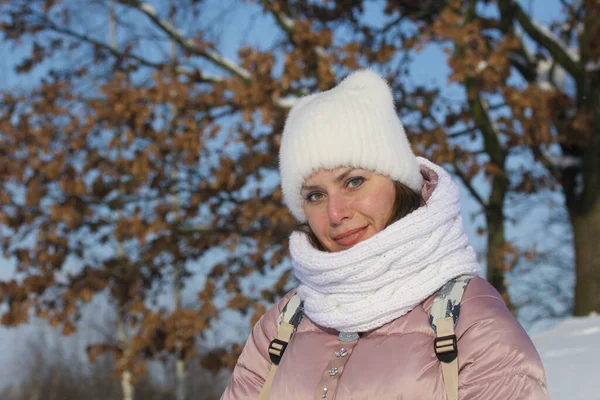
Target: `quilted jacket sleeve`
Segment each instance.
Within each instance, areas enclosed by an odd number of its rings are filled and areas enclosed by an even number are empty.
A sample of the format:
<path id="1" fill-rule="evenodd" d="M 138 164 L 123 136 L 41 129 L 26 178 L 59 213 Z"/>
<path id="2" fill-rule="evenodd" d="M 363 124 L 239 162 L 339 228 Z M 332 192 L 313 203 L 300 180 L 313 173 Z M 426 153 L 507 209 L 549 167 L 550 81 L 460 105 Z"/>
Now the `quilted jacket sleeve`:
<path id="1" fill-rule="evenodd" d="M 522 327 L 509 311 L 497 291 L 482 278 L 474 278 L 479 281 L 474 285 L 468 284 L 461 306 L 461 313 L 457 330 L 459 353 L 459 400 L 543 400 L 550 399 L 547 391 L 545 374 L 541 360 L 531 340 Z"/>
<path id="2" fill-rule="evenodd" d="M 268 349 L 269 343 L 277 336 L 277 319 L 281 311 L 295 291 L 291 291 L 267 311 L 254 326 L 249 337 L 246 342 L 244 347 L 235 367 L 229 384 L 221 397 L 221 400 L 255 400 L 258 398 L 264 382 L 270 370 L 271 364 L 268 354 Z"/>

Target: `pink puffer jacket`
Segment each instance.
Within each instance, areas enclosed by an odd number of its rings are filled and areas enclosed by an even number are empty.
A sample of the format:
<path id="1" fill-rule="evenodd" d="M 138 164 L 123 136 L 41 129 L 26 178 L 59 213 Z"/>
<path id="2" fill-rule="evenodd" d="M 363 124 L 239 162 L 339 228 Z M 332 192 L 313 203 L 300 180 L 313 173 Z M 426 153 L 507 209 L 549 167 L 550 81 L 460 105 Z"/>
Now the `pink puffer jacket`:
<path id="1" fill-rule="evenodd" d="M 338 332 L 316 326 L 307 316 L 300 324 L 281 361 L 274 379 L 270 398 L 278 400 L 331 399 L 446 399 L 440 363 L 434 354 L 433 345 L 435 335 L 429 323 L 429 313 L 435 295 L 431 297 L 407 314 L 375 330 L 361 334 L 359 340 L 349 345 L 338 340 Z M 456 330 L 459 353 L 459 400 L 512 400 L 521 399 L 542 400 L 550 398 L 546 388 L 546 379 L 540 357 L 526 333 L 508 310 L 496 290 L 482 278 L 476 277 L 468 285 L 463 295 L 459 320 Z M 277 332 L 277 317 L 293 293 L 292 291 L 267 312 L 254 327 L 235 368 L 232 379 L 220 400 L 257 400 L 271 364 L 266 350 Z"/>

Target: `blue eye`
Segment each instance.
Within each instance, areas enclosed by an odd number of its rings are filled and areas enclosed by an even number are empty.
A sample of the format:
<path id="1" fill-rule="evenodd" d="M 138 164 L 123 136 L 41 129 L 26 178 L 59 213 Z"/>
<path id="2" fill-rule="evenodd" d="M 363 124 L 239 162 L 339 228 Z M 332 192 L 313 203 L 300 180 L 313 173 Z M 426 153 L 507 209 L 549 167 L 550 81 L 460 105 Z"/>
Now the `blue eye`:
<path id="1" fill-rule="evenodd" d="M 314 203 L 312 202 L 316 202 L 320 200 L 324 197 L 323 193 L 317 192 L 312 192 L 307 195 L 306 195 L 305 199 L 309 202 Z"/>
<path id="2" fill-rule="evenodd" d="M 346 184 L 348 188 L 356 188 L 363 184 L 365 180 L 363 177 L 354 177 L 350 179 L 349 179 Z"/>

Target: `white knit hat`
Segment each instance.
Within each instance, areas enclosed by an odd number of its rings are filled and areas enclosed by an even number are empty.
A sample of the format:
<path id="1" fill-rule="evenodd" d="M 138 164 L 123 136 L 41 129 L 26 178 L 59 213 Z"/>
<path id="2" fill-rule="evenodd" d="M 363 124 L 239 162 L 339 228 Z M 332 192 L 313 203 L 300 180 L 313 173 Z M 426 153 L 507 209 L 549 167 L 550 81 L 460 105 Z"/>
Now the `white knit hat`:
<path id="1" fill-rule="evenodd" d="M 402 125 L 396 113 L 392 93 L 386 81 L 373 71 L 363 70 L 351 74 L 333 89 L 302 98 L 292 107 L 285 123 L 279 155 L 281 180 L 284 200 L 294 217 L 300 222 L 306 222 L 301 193 L 301 189 L 306 178 L 319 169 L 332 169 L 343 166 L 366 169 L 385 175 L 406 185 L 417 192 L 421 190 L 422 178 L 416 158 L 413 153 Z"/>

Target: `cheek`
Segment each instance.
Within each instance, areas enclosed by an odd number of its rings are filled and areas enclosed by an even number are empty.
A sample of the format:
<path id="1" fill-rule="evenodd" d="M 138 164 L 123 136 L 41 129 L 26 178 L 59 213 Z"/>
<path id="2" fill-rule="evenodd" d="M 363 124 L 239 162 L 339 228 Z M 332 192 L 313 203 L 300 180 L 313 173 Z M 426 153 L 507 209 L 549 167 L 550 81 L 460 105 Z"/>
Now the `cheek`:
<path id="1" fill-rule="evenodd" d="M 328 225 L 327 216 L 322 212 L 318 209 L 314 208 L 309 209 L 305 207 L 305 214 L 309 225 L 311 229 L 320 240 L 326 233 L 326 229 Z"/>
<path id="2" fill-rule="evenodd" d="M 384 190 L 379 191 L 365 201 L 362 207 L 366 215 L 370 217 L 374 222 L 378 231 L 382 230 L 385 226 L 392 214 L 395 200 L 395 191 Z"/>

